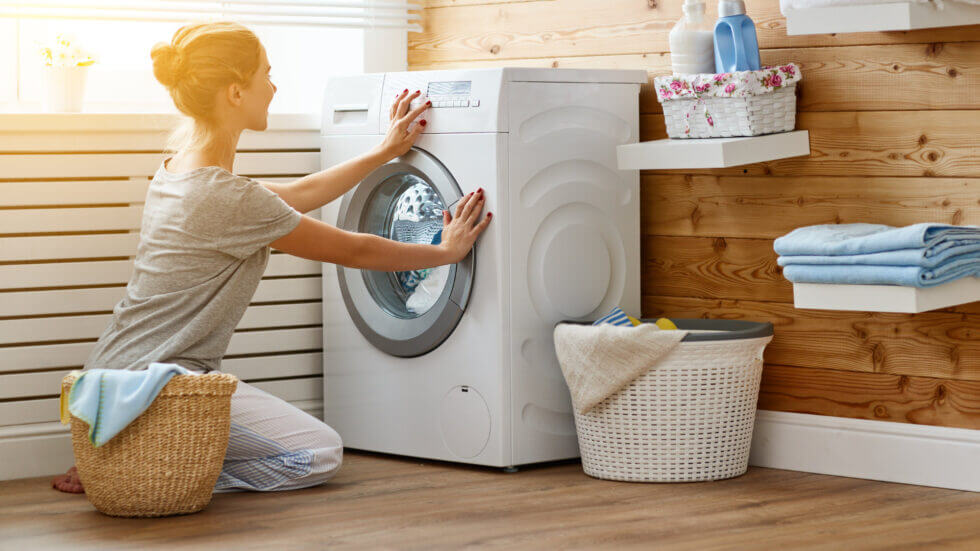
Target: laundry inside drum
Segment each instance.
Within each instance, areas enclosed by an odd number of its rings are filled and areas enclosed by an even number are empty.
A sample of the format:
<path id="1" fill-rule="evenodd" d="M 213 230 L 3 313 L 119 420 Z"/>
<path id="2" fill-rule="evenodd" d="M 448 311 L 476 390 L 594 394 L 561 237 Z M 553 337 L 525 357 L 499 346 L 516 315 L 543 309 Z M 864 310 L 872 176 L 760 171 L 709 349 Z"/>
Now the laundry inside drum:
<path id="1" fill-rule="evenodd" d="M 435 188 L 425 180 L 413 174 L 401 173 L 390 177 L 380 185 L 367 206 L 369 227 L 364 230 L 399 242 L 419 244 L 440 244 L 443 226 L 444 200 Z M 374 299 L 390 314 L 400 318 L 409 319 L 423 315 L 433 307 L 447 286 L 451 273 L 449 264 L 438 267 L 389 273 L 377 272 L 365 272 L 365 277 Z"/>

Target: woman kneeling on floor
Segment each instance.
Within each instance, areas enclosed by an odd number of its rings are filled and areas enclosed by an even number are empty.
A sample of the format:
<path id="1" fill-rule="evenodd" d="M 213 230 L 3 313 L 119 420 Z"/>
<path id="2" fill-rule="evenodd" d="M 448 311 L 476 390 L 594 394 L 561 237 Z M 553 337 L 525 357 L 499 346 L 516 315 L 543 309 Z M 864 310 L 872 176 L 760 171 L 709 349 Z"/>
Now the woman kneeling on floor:
<path id="1" fill-rule="evenodd" d="M 361 269 L 384 271 L 416 270 L 460 262 L 489 223 L 491 214 L 480 220 L 484 202 L 481 191 L 464 196 L 453 215 L 445 210 L 441 244 L 407 244 L 373 235 L 344 231 L 303 214 L 341 197 L 377 167 L 409 151 L 427 122 L 423 119 L 414 123 L 429 104 L 409 110 L 410 102 L 421 93 L 405 90 L 395 99 L 390 112 L 391 126 L 382 143 L 364 155 L 288 184 L 260 182 L 231 172 L 241 131 L 267 128 L 268 107 L 276 91 L 265 50 L 254 33 L 238 23 L 191 24 L 178 30 L 170 43 L 158 43 L 151 52 L 155 76 L 168 90 L 178 110 L 192 119 L 170 144 L 173 155 L 162 162 L 148 187 L 134 269 L 125 297 L 115 306 L 112 320 L 86 362 L 85 368 L 144 370 L 152 362 L 173 363 L 198 372 L 218 371 L 234 330 L 248 306 L 268 263 L 271 247 L 299 257 Z M 331 478 L 342 465 L 342 439 L 333 428 L 282 400 L 240 381 L 231 401 L 231 430 L 225 460 L 215 490 L 287 490 L 317 485 Z M 84 492 L 74 466 L 67 474 L 54 479 L 53 486 L 65 492 Z"/>

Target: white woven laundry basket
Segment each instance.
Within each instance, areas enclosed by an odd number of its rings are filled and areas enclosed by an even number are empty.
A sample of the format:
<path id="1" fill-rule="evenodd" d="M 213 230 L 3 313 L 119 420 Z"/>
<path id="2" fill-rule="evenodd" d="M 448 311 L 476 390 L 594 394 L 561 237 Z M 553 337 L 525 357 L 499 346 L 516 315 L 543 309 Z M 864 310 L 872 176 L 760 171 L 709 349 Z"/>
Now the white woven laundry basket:
<path id="1" fill-rule="evenodd" d="M 800 78 L 800 72 L 795 63 L 780 67 L 768 67 L 761 70 L 719 74 L 674 75 L 654 78 L 657 95 L 663 107 L 667 133 L 670 138 L 701 138 L 751 136 L 790 131 L 795 128 L 796 112 L 796 84 Z"/>
<path id="2" fill-rule="evenodd" d="M 677 327 L 691 331 L 673 350 L 646 373 L 584 414 L 574 413 L 584 473 L 596 478 L 640 482 L 685 482 L 723 479 L 742 475 L 747 470 L 763 363 L 763 350 L 772 337 L 772 324 L 731 320 L 673 319 Z"/>

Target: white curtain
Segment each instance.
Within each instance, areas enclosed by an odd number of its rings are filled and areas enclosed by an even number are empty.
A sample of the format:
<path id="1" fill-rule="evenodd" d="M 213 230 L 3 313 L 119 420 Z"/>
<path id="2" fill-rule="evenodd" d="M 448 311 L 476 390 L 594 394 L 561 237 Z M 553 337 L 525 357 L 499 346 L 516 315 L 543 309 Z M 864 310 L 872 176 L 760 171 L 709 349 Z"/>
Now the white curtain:
<path id="1" fill-rule="evenodd" d="M 420 5 L 402 1 L 383 0 L 230 0 L 222 1 L 176 0 L 0 0 L 0 17 L 26 18 L 180 22 L 219 19 L 231 19 L 242 23 L 373 29 L 403 29 L 420 33 L 421 27 L 416 22 L 421 16 L 407 12 L 421 9 Z"/>

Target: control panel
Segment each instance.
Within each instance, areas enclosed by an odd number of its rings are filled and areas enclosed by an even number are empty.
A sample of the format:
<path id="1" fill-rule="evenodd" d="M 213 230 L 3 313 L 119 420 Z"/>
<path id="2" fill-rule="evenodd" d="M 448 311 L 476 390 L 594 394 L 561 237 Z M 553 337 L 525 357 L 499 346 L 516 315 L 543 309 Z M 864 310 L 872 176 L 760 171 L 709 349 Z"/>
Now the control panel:
<path id="1" fill-rule="evenodd" d="M 425 96 L 412 102 L 412 108 L 421 103 L 420 99 L 426 99 L 432 102 L 431 108 L 445 108 L 478 107 L 481 100 L 471 97 L 472 81 L 467 80 L 465 81 L 440 81 L 429 82 L 426 87 Z"/>
<path id="2" fill-rule="evenodd" d="M 479 70 L 461 69 L 457 70 L 418 71 L 385 74 L 380 108 L 382 113 L 388 114 L 392 101 L 406 89 L 411 93 L 420 90 L 420 95 L 412 101 L 411 108 L 415 108 L 429 101 L 433 102 L 424 115 L 428 122 L 422 133 L 489 132 L 506 131 L 506 115 L 498 109 L 502 92 L 502 71 L 486 69 Z M 379 123 L 379 131 L 385 132 L 390 124 L 386 115 Z"/>

